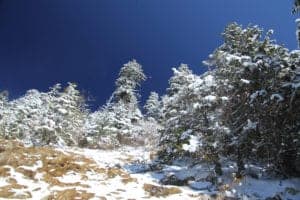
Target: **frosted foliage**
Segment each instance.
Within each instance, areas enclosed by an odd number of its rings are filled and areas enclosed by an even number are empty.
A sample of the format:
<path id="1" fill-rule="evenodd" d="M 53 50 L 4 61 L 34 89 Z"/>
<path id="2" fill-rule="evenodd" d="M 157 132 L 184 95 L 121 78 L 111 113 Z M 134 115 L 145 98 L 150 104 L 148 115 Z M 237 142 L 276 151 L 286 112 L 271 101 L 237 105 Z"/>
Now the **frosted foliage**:
<path id="1" fill-rule="evenodd" d="M 140 83 L 146 79 L 146 77 L 143 72 L 142 67 L 141 65 L 136 62 L 136 60 L 132 60 L 124 65 L 121 69 L 119 74 L 119 78 L 116 81 L 116 87 L 117 87 L 113 95 L 113 101 L 117 102 L 122 101 L 125 103 L 130 103 L 137 104 L 137 100 L 136 91 L 135 91 L 140 84 Z"/>
<path id="2" fill-rule="evenodd" d="M 284 47 L 275 43 L 275 41 L 270 39 L 273 30 L 268 31 L 264 36 L 262 29 L 257 26 L 251 26 L 244 28 L 235 23 L 233 23 L 227 26 L 223 34 L 224 44 L 217 48 L 205 63 L 215 68 L 216 74 L 223 86 L 220 87 L 219 93 L 229 98 L 224 108 L 225 114 L 222 119 L 229 127 L 230 133 L 227 141 L 232 141 L 225 145 L 236 150 L 230 155 L 236 158 L 240 170 L 243 170 L 243 162 L 259 161 L 280 171 L 287 174 L 296 173 L 300 174 L 299 163 L 300 159 L 299 154 L 299 135 L 296 130 L 300 130 L 299 99 L 299 90 L 300 54 L 298 50 L 290 51 Z"/>
<path id="3" fill-rule="evenodd" d="M 215 141 L 221 139 L 216 134 L 225 132 L 226 127 L 217 122 L 223 109 L 219 109 L 220 105 L 223 101 L 216 92 L 216 88 L 218 87 L 216 76 L 213 72 L 208 72 L 200 76 L 194 75 L 187 65 L 180 65 L 177 69 L 173 69 L 174 74 L 169 81 L 169 87 L 167 90 L 168 94 L 162 97 L 163 110 L 163 129 L 161 132 L 160 144 L 162 148 L 160 155 L 161 159 L 168 160 L 172 160 L 184 155 L 188 152 L 195 156 L 201 151 L 203 155 L 208 154 L 214 154 L 210 151 L 206 149 L 213 146 L 213 139 L 209 138 L 215 134 Z M 217 156 L 212 156 L 217 161 Z M 202 159 L 199 156 L 195 159 Z M 224 95 L 222 98 L 227 99 Z"/>
<path id="4" fill-rule="evenodd" d="M 107 145 L 103 143 L 110 143 L 112 147 L 113 146 L 117 146 L 121 143 L 128 140 L 139 137 L 142 133 L 141 125 L 143 118 L 143 116 L 139 108 L 138 101 L 139 94 L 137 92 L 139 86 L 146 78 L 143 72 L 141 65 L 136 62 L 136 60 L 133 60 L 125 64 L 124 64 L 120 71 L 118 79 L 116 81 L 116 89 L 108 101 L 106 105 L 99 110 L 91 114 L 85 124 L 90 139 L 95 144 L 100 146 Z M 107 139 L 103 142 L 101 138 L 105 138 Z"/>
<path id="5" fill-rule="evenodd" d="M 145 105 L 144 108 L 146 112 L 146 116 L 149 117 L 151 117 L 157 120 L 160 118 L 161 114 L 161 104 L 158 93 L 154 92 L 151 92 L 148 99 L 147 100 Z"/>
<path id="6" fill-rule="evenodd" d="M 76 85 L 70 83 L 63 93 L 59 84 L 56 85 L 47 93 L 36 90 L 30 90 L 21 98 L 8 102 L 3 111 L 5 113 L 0 121 L 2 131 L 1 134 L 7 137 L 14 137 L 26 139 L 27 143 L 31 145 L 57 144 L 59 140 L 61 144 L 76 144 L 79 137 L 84 133 L 83 129 L 83 125 L 85 118 L 84 99 L 76 89 Z"/>

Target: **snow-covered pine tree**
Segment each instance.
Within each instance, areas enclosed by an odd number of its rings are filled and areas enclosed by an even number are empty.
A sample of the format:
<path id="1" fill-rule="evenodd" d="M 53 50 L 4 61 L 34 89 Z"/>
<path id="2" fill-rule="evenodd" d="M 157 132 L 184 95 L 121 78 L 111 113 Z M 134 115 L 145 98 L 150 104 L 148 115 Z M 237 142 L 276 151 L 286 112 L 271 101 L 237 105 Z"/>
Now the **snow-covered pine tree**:
<path id="1" fill-rule="evenodd" d="M 159 154 L 161 159 L 165 161 L 171 161 L 182 155 L 184 151 L 181 144 L 182 144 L 190 137 L 184 138 L 180 136 L 187 131 L 189 132 L 189 124 L 185 124 L 191 118 L 184 118 L 189 112 L 186 106 L 190 105 L 192 104 L 186 103 L 192 99 L 183 93 L 189 92 L 188 86 L 195 81 L 195 76 L 186 64 L 181 64 L 177 69 L 173 67 L 173 75 L 169 81 L 169 88 L 167 88 L 167 94 L 162 97 L 162 102 L 163 106 L 162 111 L 162 117 L 163 115 L 162 124 L 163 128 L 161 131 L 160 142 L 161 150 Z"/>
<path id="2" fill-rule="evenodd" d="M 86 108 L 85 99 L 84 97 L 77 88 L 77 85 L 74 83 L 68 83 L 68 86 L 61 93 L 59 85 L 54 86 L 50 92 L 52 99 L 52 113 L 54 120 L 56 123 L 56 133 L 60 138 L 62 143 L 66 143 L 68 145 L 78 144 L 83 142 L 86 133 L 84 129 L 85 121 L 88 114 L 88 110 Z"/>
<path id="3" fill-rule="evenodd" d="M 294 0 L 294 4 L 292 9 L 292 13 L 295 14 L 299 12 L 300 10 L 300 0 Z"/>
<path id="4" fill-rule="evenodd" d="M 194 159 L 194 161 L 204 160 L 214 164 L 216 173 L 221 174 L 221 166 L 219 160 L 219 156 L 223 151 L 223 143 L 228 131 L 228 129 L 222 123 L 220 119 L 222 112 L 222 106 L 227 99 L 225 96 L 220 97 L 216 92 L 218 86 L 215 73 L 210 71 L 200 76 L 194 75 L 187 65 L 181 65 L 178 69 L 174 69 L 174 73 L 169 82 L 171 87 L 166 90 L 170 92 L 162 98 L 163 104 L 163 114 L 164 118 L 163 123 L 163 128 L 161 136 L 161 145 L 160 158 L 166 161 L 171 161 L 182 156 L 187 156 Z"/>
<path id="5" fill-rule="evenodd" d="M 107 108 L 112 111 L 116 114 L 117 128 L 121 130 L 121 135 L 123 131 L 126 134 L 131 132 L 130 126 L 133 125 L 143 118 L 142 114 L 139 108 L 138 102 L 139 92 L 138 94 L 138 88 L 143 80 L 147 79 L 142 69 L 142 67 L 136 60 L 132 60 L 127 63 L 121 68 L 118 79 L 116 81 L 116 89 L 112 96 L 111 101 L 108 103 Z"/>
<path id="6" fill-rule="evenodd" d="M 3 91 L 1 92 L 0 93 L 0 120 L 1 120 L 4 114 L 3 111 L 4 113 L 5 109 L 7 109 L 8 103 L 8 95 L 9 97 L 8 91 Z"/>
<path id="7" fill-rule="evenodd" d="M 235 23 L 227 26 L 223 34 L 224 38 L 224 44 L 219 47 L 210 58 L 209 64 L 216 67 L 216 75 L 227 84 L 227 88 L 220 88 L 219 92 L 230 98 L 224 110 L 223 120 L 229 126 L 231 133 L 229 145 L 225 148 L 230 150 L 226 156 L 232 156 L 237 160 L 239 175 L 244 168 L 244 162 L 260 161 L 270 167 L 277 169 L 282 173 L 290 174 L 296 172 L 296 161 L 299 156 L 299 134 L 294 134 L 300 129 L 299 124 L 299 109 L 297 108 L 299 97 L 291 81 L 296 74 L 292 75 L 299 67 L 299 55 L 296 53 L 291 53 L 285 48 L 275 43 L 269 38 L 273 31 L 268 31 L 263 39 L 262 30 L 256 26 L 251 26 L 244 29 Z"/>
<path id="8" fill-rule="evenodd" d="M 155 120 L 159 121 L 161 117 L 161 104 L 158 93 L 154 92 L 151 92 L 144 106 L 144 108 L 146 112 L 146 117 L 155 119 Z"/>
<path id="9" fill-rule="evenodd" d="M 94 134 L 99 135 L 100 137 L 98 142 L 102 143 L 100 140 L 107 137 L 114 141 L 110 141 L 113 145 L 117 145 L 113 137 L 117 137 L 120 143 L 125 142 L 125 137 L 127 141 L 131 138 L 135 138 L 139 134 L 141 134 L 141 129 L 139 125 L 140 121 L 143 120 L 143 116 L 139 108 L 138 99 L 139 97 L 138 88 L 143 80 L 144 81 L 147 78 L 143 72 L 142 67 L 135 59 L 124 64 L 120 71 L 118 79 L 116 81 L 116 89 L 109 100 L 108 100 L 107 104 L 98 111 L 92 114 L 89 119 L 93 121 L 88 122 L 88 124 L 93 125 L 96 130 Z"/>
<path id="10" fill-rule="evenodd" d="M 89 115 L 86 120 L 85 125 L 85 130 L 87 134 L 87 138 L 88 142 L 91 146 L 97 147 L 105 149 L 112 148 L 119 145 L 119 143 L 116 138 L 116 134 L 118 133 L 118 129 L 116 127 L 116 117 L 114 112 L 109 111 L 106 107 L 103 107 L 98 110 L 90 114 Z"/>
<path id="11" fill-rule="evenodd" d="M 18 99 L 12 101 L 8 103 L 7 108 L 5 110 L 5 114 L 1 120 L 2 127 L 4 127 L 3 133 L 6 137 L 11 138 L 19 138 L 23 139 L 30 138 L 33 136 L 37 135 L 43 125 L 44 120 L 47 116 L 47 102 L 48 98 L 46 93 L 42 93 L 36 90 L 29 90 L 24 96 Z"/>
<path id="12" fill-rule="evenodd" d="M 24 96 L 6 103 L 5 109 L 0 112 L 4 112 L 3 116 L 0 120 L 1 132 L 2 135 L 9 138 L 19 138 L 32 145 L 42 145 L 55 144 L 59 143 L 63 145 L 66 144 L 78 144 L 78 140 L 84 135 L 83 125 L 87 111 L 84 106 L 84 99 L 76 88 L 76 84 L 70 84 L 62 93 L 60 84 L 56 84 L 49 92 L 40 92 L 34 89 L 27 91 Z"/>
<path id="13" fill-rule="evenodd" d="M 192 70 L 190 70 L 187 64 L 179 64 L 181 65 L 177 68 L 179 69 L 173 68 L 172 67 L 173 72 L 173 76 L 170 78 L 169 83 L 169 88 L 167 88 L 167 92 L 168 96 L 172 96 L 178 93 L 179 90 L 182 89 L 182 85 L 187 85 L 192 81 L 193 81 L 194 76 Z"/>
<path id="14" fill-rule="evenodd" d="M 8 95 L 9 95 L 7 91 L 2 91 L 0 94 L 0 136 L 4 136 L 5 132 L 5 127 L 3 123 L 1 122 L 3 122 L 3 118 L 4 118 L 6 114 L 7 116 L 8 106 Z"/>

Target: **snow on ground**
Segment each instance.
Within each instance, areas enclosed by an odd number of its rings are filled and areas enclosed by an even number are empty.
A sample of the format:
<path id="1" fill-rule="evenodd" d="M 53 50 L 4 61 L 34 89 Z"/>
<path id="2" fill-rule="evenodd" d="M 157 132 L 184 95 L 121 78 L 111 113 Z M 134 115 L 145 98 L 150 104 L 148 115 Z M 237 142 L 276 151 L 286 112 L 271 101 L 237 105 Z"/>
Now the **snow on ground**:
<path id="1" fill-rule="evenodd" d="M 218 181 L 219 185 L 215 186 L 206 180 L 212 170 L 212 166 L 202 163 L 188 167 L 186 160 L 176 162 L 172 165 L 157 165 L 153 168 L 151 160 L 153 152 L 142 147 L 125 147 L 114 150 L 99 150 L 61 147 L 55 149 L 42 147 L 30 148 L 15 144 L 17 147 L 0 153 L 0 197 L 4 198 L 19 199 L 106 199 L 170 199 L 174 200 L 191 199 L 224 199 L 225 196 L 232 197 L 239 197 L 246 200 L 257 199 L 264 199 L 268 197 L 273 197 L 277 194 L 281 195 L 284 199 L 300 200 L 300 179 L 281 180 L 245 178 L 237 181 L 230 177 L 235 167 L 230 166 L 224 169 L 224 174 Z M 174 176 L 181 180 L 189 180 L 182 186 L 160 185 L 163 179 Z"/>
<path id="2" fill-rule="evenodd" d="M 104 196 L 108 199 L 114 199 L 118 198 L 125 199 L 158 199 L 160 194 L 165 199 L 172 199 L 176 200 L 196 198 L 203 195 L 188 188 L 184 188 L 173 186 L 162 186 L 158 183 L 161 176 L 158 174 L 149 172 L 146 163 L 150 161 L 150 152 L 141 147 L 139 148 L 127 147 L 116 150 L 109 151 L 85 149 L 73 149 L 72 151 L 86 156 L 93 159 L 100 167 L 107 168 L 112 168 L 116 167 L 118 169 L 124 170 L 125 178 L 121 176 L 117 176 L 109 181 L 104 182 L 105 184 L 98 187 L 96 182 L 90 182 L 92 187 L 89 191 Z M 151 195 L 145 188 L 145 185 L 151 187 L 150 190 L 152 189 L 154 194 Z M 98 175 L 90 175 L 89 179 L 97 181 Z M 164 188 L 172 190 L 164 192 Z M 157 193 L 158 197 L 155 197 L 155 193 Z M 175 187 L 177 190 L 172 191 Z M 175 195 L 171 193 L 175 191 Z M 142 172 L 144 173 L 137 173 Z"/>
<path id="3" fill-rule="evenodd" d="M 190 189 L 173 186 L 161 186 L 157 177 L 150 173 L 131 173 L 124 168 L 131 163 L 143 163 L 150 160 L 150 152 L 140 148 L 127 147 L 114 150 L 98 150 L 62 147 L 58 148 L 30 147 L 24 147 L 20 144 L 14 143 L 17 147 L 0 153 L 0 199 L 99 199 L 128 199 L 157 199 L 161 198 L 168 199 L 184 199 L 199 198 L 199 193 Z"/>

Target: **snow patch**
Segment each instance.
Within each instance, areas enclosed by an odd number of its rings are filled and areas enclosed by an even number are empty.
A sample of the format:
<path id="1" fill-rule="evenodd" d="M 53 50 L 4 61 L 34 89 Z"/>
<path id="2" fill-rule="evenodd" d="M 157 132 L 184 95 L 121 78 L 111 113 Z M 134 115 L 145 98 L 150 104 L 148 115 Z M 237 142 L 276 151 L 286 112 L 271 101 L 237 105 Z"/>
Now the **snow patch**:
<path id="1" fill-rule="evenodd" d="M 209 96 L 205 96 L 204 99 L 207 101 L 212 102 L 216 101 L 216 96 L 212 95 L 207 95 Z"/>
<path id="2" fill-rule="evenodd" d="M 197 148 L 198 150 L 199 144 L 199 138 L 197 136 L 191 135 L 190 134 L 189 144 L 183 144 L 182 147 L 185 151 L 194 152 L 196 152 Z"/>

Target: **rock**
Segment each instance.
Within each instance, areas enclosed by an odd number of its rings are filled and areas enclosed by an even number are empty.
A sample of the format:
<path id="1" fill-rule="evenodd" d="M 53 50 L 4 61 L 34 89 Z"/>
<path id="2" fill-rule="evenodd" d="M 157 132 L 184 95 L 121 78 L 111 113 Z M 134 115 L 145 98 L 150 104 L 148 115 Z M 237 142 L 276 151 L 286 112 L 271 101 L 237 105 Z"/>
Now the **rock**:
<path id="1" fill-rule="evenodd" d="M 210 182 L 198 182 L 194 181 L 196 182 L 190 182 L 189 185 L 192 189 L 197 190 L 207 190 L 211 188 L 212 187 L 212 183 Z"/>
<path id="2" fill-rule="evenodd" d="M 154 164 L 150 164 L 149 167 L 151 171 L 159 171 L 163 169 L 163 166 L 161 164 L 157 163 L 152 163 Z"/>
<path id="3" fill-rule="evenodd" d="M 182 186 L 187 185 L 189 181 L 194 180 L 194 177 L 188 177 L 184 179 L 179 179 L 176 175 L 172 174 L 170 175 L 168 175 L 164 177 L 164 178 L 160 180 L 160 183 L 164 185 L 171 185 Z"/>
<path id="4" fill-rule="evenodd" d="M 113 166 L 116 168 L 121 169 L 123 167 L 118 163 Z"/>

